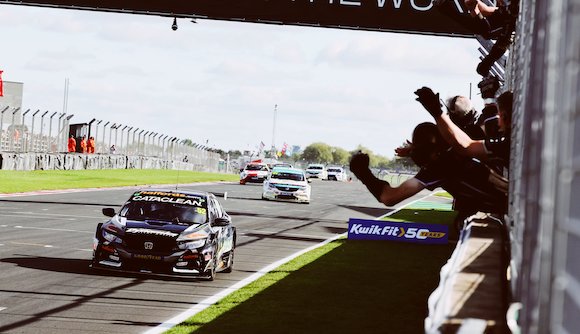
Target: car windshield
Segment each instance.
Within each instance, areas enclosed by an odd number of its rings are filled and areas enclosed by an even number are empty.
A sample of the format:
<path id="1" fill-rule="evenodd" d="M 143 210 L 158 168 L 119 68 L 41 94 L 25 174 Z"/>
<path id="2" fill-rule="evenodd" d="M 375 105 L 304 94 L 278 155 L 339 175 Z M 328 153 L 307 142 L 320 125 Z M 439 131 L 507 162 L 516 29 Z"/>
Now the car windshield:
<path id="1" fill-rule="evenodd" d="M 318 170 L 322 170 L 324 168 L 321 166 L 309 166 L 308 169 Z"/>
<path id="2" fill-rule="evenodd" d="M 139 220 L 143 221 L 148 220 L 156 220 L 186 225 L 199 224 L 205 223 L 207 220 L 207 209 L 203 207 L 198 207 L 186 204 L 151 202 L 142 202 L 130 201 L 123 206 L 120 212 L 120 217 L 125 217 L 130 220 Z"/>
<path id="3" fill-rule="evenodd" d="M 245 169 L 248 170 L 263 171 L 267 171 L 267 167 L 263 165 L 247 165 Z"/>
<path id="4" fill-rule="evenodd" d="M 305 176 L 300 173 L 296 173 L 286 172 L 273 171 L 271 177 L 272 178 L 284 180 L 304 181 L 304 177 Z"/>

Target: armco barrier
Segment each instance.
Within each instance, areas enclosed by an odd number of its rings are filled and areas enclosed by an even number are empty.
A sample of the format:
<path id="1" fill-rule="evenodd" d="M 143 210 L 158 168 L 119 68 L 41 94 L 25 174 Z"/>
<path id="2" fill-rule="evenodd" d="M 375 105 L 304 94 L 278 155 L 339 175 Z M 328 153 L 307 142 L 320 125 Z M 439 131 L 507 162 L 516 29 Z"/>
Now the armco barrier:
<path id="1" fill-rule="evenodd" d="M 63 153 L 59 154 L 43 153 L 24 153 L 0 152 L 0 170 L 16 170 L 20 171 L 41 170 L 83 170 L 88 169 L 92 170 L 101 169 L 164 169 L 201 171 L 212 172 L 219 172 L 219 155 L 215 154 L 209 155 L 203 164 L 168 160 L 152 157 L 99 154 L 71 154 Z"/>

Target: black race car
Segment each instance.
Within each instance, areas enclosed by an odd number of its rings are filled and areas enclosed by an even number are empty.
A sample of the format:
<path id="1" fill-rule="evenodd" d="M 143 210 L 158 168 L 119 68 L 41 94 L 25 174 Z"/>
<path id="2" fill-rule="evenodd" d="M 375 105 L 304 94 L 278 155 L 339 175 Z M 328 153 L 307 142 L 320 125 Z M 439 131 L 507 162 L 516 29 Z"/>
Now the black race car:
<path id="1" fill-rule="evenodd" d="M 152 273 L 200 276 L 213 281 L 216 272 L 232 272 L 236 239 L 236 229 L 231 223 L 230 217 L 225 211 L 212 193 L 147 189 L 133 193 L 117 214 L 113 208 L 103 208 L 103 214 L 112 218 L 106 222 L 98 224 L 94 240 L 92 268 Z"/>

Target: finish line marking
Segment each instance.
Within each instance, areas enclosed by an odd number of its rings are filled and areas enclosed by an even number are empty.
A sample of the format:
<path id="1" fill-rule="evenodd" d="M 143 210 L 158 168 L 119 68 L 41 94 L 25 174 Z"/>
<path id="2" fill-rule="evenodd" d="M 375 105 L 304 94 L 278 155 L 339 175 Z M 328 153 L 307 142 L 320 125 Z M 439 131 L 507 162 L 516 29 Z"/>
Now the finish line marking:
<path id="1" fill-rule="evenodd" d="M 317 248 L 321 247 L 329 243 L 347 235 L 347 232 L 337 235 L 317 244 L 292 254 L 265 267 L 255 273 L 231 286 L 220 291 L 214 295 L 207 298 L 194 305 L 189 309 L 143 333 L 145 334 L 160 334 L 178 325 L 189 318 L 209 307 L 228 295 L 240 289 L 258 279 L 273 270 L 297 257 Z M 406 204 L 380 217 L 376 218 L 377 220 L 391 215 L 414 203 L 424 199 L 433 195 L 432 193 L 417 200 Z"/>

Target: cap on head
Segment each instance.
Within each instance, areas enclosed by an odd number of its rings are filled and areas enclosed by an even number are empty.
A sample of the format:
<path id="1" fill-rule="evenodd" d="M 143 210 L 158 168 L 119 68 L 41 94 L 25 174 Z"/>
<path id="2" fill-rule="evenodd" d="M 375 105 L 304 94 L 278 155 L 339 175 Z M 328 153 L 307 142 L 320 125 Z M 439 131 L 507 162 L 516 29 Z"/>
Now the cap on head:
<path id="1" fill-rule="evenodd" d="M 477 118 L 478 114 L 469 98 L 463 96 L 457 95 L 446 100 L 445 105 L 448 111 L 450 119 L 459 127 L 464 127 L 475 122 Z"/>
<path id="2" fill-rule="evenodd" d="M 436 125 L 432 123 L 427 122 L 421 123 L 414 128 L 412 139 L 412 145 L 411 158 L 417 165 L 421 167 L 426 165 L 436 157 L 438 153 L 448 148 L 448 145 L 440 134 Z"/>

